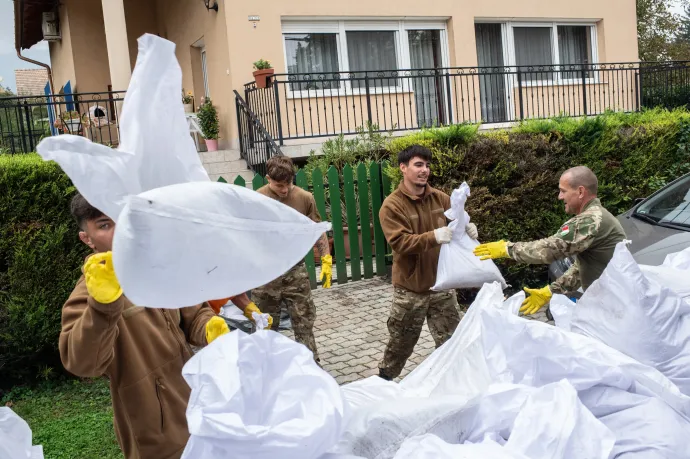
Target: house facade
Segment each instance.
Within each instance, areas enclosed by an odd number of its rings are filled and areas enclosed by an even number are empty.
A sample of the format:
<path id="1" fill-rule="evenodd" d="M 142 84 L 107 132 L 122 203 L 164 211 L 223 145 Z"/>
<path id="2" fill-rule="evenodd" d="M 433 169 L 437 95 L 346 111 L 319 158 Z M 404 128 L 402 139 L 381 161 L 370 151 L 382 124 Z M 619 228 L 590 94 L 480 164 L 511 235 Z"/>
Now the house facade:
<path id="1" fill-rule="evenodd" d="M 174 41 L 183 76 L 183 90 L 193 92 L 197 106 L 201 97 L 210 97 L 218 108 L 221 122 L 221 145 L 227 149 L 240 147 L 235 91 L 247 101 L 275 139 L 286 145 L 310 144 L 339 133 L 351 133 L 369 121 L 384 129 L 396 130 L 466 121 L 500 122 L 529 117 L 547 117 L 574 110 L 596 113 L 615 105 L 624 110 L 636 101 L 610 101 L 615 93 L 632 94 L 635 83 L 628 74 L 612 74 L 610 63 L 635 63 L 638 59 L 635 1 L 500 0 L 481 2 L 466 0 L 424 2 L 401 0 L 322 2 L 303 0 L 236 3 L 218 0 L 70 0 L 35 2 L 16 0 L 17 46 L 26 49 L 42 39 L 40 15 L 48 10 L 57 12 L 61 40 L 50 42 L 52 77 L 55 93 L 68 84 L 75 93 L 101 93 L 126 89 L 136 60 L 138 37 L 147 32 Z M 252 63 L 261 58 L 271 61 L 277 74 L 263 96 L 252 85 Z"/>

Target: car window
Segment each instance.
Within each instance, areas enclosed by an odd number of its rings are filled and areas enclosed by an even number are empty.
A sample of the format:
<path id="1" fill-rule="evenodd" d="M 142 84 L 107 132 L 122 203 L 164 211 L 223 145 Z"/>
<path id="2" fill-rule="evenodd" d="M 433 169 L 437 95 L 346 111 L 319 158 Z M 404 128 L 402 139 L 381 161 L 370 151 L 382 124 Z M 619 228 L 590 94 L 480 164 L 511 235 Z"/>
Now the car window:
<path id="1" fill-rule="evenodd" d="M 688 175 L 651 198 L 638 207 L 635 214 L 652 220 L 660 224 L 666 224 L 683 227 L 690 229 L 690 175 Z"/>

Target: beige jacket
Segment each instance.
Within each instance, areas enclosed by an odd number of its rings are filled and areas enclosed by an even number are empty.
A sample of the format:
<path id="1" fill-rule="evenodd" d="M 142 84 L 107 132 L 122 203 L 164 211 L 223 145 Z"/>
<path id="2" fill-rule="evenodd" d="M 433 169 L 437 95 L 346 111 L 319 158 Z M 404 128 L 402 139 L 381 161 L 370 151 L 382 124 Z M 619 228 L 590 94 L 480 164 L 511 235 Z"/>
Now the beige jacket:
<path id="1" fill-rule="evenodd" d="M 114 413 L 115 429 L 119 443 L 127 459 L 180 458 L 189 436 L 186 420 L 186 409 L 191 390 L 182 377 L 182 366 L 194 355 L 190 345 L 202 346 L 206 344 L 205 325 L 214 314 L 207 304 L 175 310 L 152 309 L 135 306 L 124 296 L 110 304 L 101 304 L 90 298 L 83 275 L 62 310 L 62 328 L 59 340 L 60 355 L 66 369 L 77 376 L 86 377 L 106 376 L 109 380 Z"/>

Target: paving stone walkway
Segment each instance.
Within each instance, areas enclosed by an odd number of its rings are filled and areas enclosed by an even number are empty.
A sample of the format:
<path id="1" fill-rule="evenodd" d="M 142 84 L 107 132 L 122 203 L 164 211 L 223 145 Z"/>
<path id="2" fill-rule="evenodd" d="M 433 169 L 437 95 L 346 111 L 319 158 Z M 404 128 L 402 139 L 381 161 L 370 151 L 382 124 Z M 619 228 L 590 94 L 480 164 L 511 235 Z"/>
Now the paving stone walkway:
<path id="1" fill-rule="evenodd" d="M 330 289 L 317 288 L 313 293 L 317 314 L 314 332 L 323 367 L 341 384 L 350 382 L 378 374 L 378 363 L 382 357 L 389 336 L 386 324 L 392 299 L 393 289 L 388 279 L 377 277 L 335 286 Z M 425 324 L 419 341 L 412 355 L 401 374 L 402 378 L 424 360 L 434 349 L 434 342 Z M 532 317 L 536 320 L 547 322 L 545 313 L 541 312 Z M 287 336 L 293 336 L 291 331 L 282 331 Z"/>

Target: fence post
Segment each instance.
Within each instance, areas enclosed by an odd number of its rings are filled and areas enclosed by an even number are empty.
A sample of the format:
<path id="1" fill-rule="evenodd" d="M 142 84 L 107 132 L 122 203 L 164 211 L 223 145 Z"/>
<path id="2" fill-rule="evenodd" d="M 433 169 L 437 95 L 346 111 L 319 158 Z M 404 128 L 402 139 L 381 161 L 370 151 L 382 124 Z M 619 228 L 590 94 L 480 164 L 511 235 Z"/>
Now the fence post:
<path id="1" fill-rule="evenodd" d="M 312 247 L 309 251 L 304 259 L 310 282 L 311 288 L 314 289 L 317 287 L 317 284 L 315 262 L 314 250 Z M 296 185 L 301 188 L 308 192 L 309 190 L 307 177 L 304 169 L 300 169 L 296 175 L 295 178 Z M 321 257 L 325 254 L 320 254 Z"/>
<path id="2" fill-rule="evenodd" d="M 34 151 L 33 132 L 31 120 L 31 116 L 29 106 L 27 101 L 24 101 L 24 109 L 26 121 L 26 125 L 28 133 L 28 137 L 30 149 L 29 151 Z"/>
<path id="3" fill-rule="evenodd" d="M 236 112 L 238 127 L 238 133 L 239 143 L 241 158 L 247 159 L 245 152 L 245 146 L 243 140 L 243 130 L 241 112 L 239 99 L 238 101 L 237 96 L 235 100 L 236 104 Z"/>
<path id="4" fill-rule="evenodd" d="M 386 275 L 386 266 L 385 259 L 387 248 L 387 244 L 381 227 L 379 215 L 383 200 L 381 177 L 381 171 L 379 163 L 373 162 L 370 167 L 370 178 L 372 201 L 372 213 L 375 237 L 376 269 L 377 275 L 382 276 Z"/>
<path id="5" fill-rule="evenodd" d="M 327 173 L 329 196 L 331 211 L 331 218 L 334 240 L 336 260 L 337 284 L 345 284 L 348 280 L 344 242 L 344 236 L 341 201 L 340 180 L 338 171 L 334 166 L 330 166 Z"/>
<path id="6" fill-rule="evenodd" d="M 636 89 L 638 93 L 637 96 L 637 110 L 640 111 L 645 105 L 644 97 L 643 78 L 643 71 L 641 65 L 638 72 L 636 72 Z"/>
<path id="7" fill-rule="evenodd" d="M 518 92 L 519 107 L 520 121 L 524 120 L 523 96 L 522 91 L 522 74 L 520 70 L 520 67 L 517 67 Z"/>
<path id="8" fill-rule="evenodd" d="M 274 77 L 273 81 L 274 95 L 276 111 L 277 125 L 279 145 L 282 146 L 284 145 L 282 125 L 282 119 L 281 114 L 279 94 L 278 87 L 278 83 Z"/>
<path id="9" fill-rule="evenodd" d="M 452 105 L 451 82 L 450 78 L 450 74 L 448 70 L 446 70 L 446 81 L 447 103 L 448 117 L 449 125 L 454 124 L 454 115 Z"/>
<path id="10" fill-rule="evenodd" d="M 357 186 L 359 194 L 360 218 L 360 225 L 362 229 L 362 251 L 364 278 L 369 279 L 373 277 L 373 264 L 372 257 L 376 250 L 372 250 L 373 244 L 372 234 L 373 226 L 370 219 L 369 186 L 367 169 L 365 163 L 360 163 L 357 167 Z"/>
<path id="11" fill-rule="evenodd" d="M 355 193 L 354 176 L 352 165 L 347 164 L 343 170 L 343 189 L 345 200 L 345 207 L 349 240 L 350 252 L 350 258 L 351 276 L 353 281 L 357 281 L 361 279 L 360 249 L 359 242 L 360 237 L 359 234 L 363 234 L 364 228 L 358 226 L 357 209 Z"/>
<path id="12" fill-rule="evenodd" d="M 19 101 L 15 107 L 15 113 L 18 123 L 20 129 L 21 143 L 22 152 L 26 153 L 30 151 L 27 148 L 26 141 L 26 137 L 24 125 L 24 121 L 22 120 L 21 105 Z"/>
<path id="13" fill-rule="evenodd" d="M 583 111 L 583 116 L 587 116 L 588 112 L 587 101 L 587 97 L 586 76 L 587 76 L 586 71 L 586 64 L 582 64 L 581 76 L 582 82 L 582 89 Z"/>
<path id="14" fill-rule="evenodd" d="M 367 110 L 369 125 L 373 124 L 373 121 L 371 105 L 370 89 L 369 78 L 368 73 L 365 73 L 365 80 L 366 96 Z"/>

